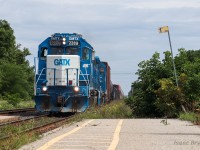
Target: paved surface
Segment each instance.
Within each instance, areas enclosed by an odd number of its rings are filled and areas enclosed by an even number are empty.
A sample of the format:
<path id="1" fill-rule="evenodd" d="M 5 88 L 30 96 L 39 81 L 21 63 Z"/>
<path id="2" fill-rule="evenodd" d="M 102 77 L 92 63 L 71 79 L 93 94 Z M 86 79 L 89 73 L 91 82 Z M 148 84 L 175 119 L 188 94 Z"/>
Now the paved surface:
<path id="1" fill-rule="evenodd" d="M 200 150 L 200 127 L 198 126 L 193 126 L 191 123 L 174 119 L 169 119 L 168 121 L 169 125 L 165 125 L 162 123 L 160 123 L 161 119 L 136 119 L 132 120 L 124 120 L 124 121 L 120 135 L 120 140 L 117 147 L 118 150 Z"/>
<path id="2" fill-rule="evenodd" d="M 168 121 L 169 125 L 165 125 L 161 123 L 161 119 L 110 119 L 97 119 L 95 120 L 86 120 L 82 122 L 76 123 L 58 130 L 53 133 L 43 137 L 42 139 L 21 148 L 22 149 L 39 149 L 37 150 L 49 149 L 53 150 L 58 149 L 69 149 L 96 150 L 115 150 L 113 149 L 122 150 L 200 150 L 200 126 L 195 126 L 188 122 L 174 119 L 169 119 Z"/>
<path id="3" fill-rule="evenodd" d="M 17 116 L 0 116 L 0 123 L 2 123 L 10 121 L 15 121 L 19 119 L 19 117 Z"/>

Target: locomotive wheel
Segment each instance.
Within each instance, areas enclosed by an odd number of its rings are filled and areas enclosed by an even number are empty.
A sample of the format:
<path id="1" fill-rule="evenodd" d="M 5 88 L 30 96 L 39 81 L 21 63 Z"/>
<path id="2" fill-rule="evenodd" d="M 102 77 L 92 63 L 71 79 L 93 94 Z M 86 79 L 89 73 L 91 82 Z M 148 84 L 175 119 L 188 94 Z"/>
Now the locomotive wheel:
<path id="1" fill-rule="evenodd" d="M 102 102 L 101 103 L 103 106 L 105 103 L 105 97 L 101 97 Z"/>
<path id="2" fill-rule="evenodd" d="M 94 99 L 94 106 L 97 106 L 98 102 L 97 104 L 98 97 L 95 96 Z"/>
<path id="3" fill-rule="evenodd" d="M 50 111 L 48 115 L 49 117 L 53 117 L 54 116 L 54 112 Z"/>

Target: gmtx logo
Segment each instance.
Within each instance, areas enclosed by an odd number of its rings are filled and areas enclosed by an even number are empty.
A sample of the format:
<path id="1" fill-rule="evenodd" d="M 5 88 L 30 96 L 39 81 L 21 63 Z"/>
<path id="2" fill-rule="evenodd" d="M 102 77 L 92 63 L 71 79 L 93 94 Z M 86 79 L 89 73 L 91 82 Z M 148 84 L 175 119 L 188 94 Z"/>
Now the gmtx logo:
<path id="1" fill-rule="evenodd" d="M 54 61 L 54 65 L 59 66 L 59 65 L 63 65 L 68 66 L 66 65 L 70 66 L 70 59 L 55 59 Z"/>

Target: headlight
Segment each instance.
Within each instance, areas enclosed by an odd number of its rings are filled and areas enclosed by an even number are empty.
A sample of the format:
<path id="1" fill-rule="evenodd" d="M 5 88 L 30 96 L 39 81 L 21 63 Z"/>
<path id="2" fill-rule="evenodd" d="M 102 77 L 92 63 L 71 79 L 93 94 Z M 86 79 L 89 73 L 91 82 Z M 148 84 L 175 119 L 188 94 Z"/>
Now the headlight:
<path id="1" fill-rule="evenodd" d="M 74 87 L 74 91 L 77 92 L 79 91 L 79 87 Z"/>
<path id="2" fill-rule="evenodd" d="M 48 88 L 45 86 L 43 86 L 42 89 L 43 92 L 46 92 Z"/>

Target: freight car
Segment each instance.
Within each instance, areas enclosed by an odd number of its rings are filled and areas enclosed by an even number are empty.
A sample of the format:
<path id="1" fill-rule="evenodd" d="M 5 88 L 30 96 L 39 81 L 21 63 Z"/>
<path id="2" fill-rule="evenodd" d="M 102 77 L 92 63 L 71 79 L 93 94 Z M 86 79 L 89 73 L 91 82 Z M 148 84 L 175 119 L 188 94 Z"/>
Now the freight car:
<path id="1" fill-rule="evenodd" d="M 73 34 L 65 33 L 56 33 L 46 39 L 39 45 L 38 52 L 38 56 L 35 60 L 35 78 L 34 87 L 36 110 L 40 111 L 59 112 L 82 112 L 86 110 L 89 106 L 94 105 L 99 105 L 110 102 L 114 98 L 112 94 L 118 91 L 113 91 L 113 86 L 111 81 L 110 72 L 110 67 L 107 62 L 102 62 L 99 57 L 95 56 L 95 51 L 91 45 L 84 39 L 83 40 L 82 35 L 74 33 Z"/>
<path id="2" fill-rule="evenodd" d="M 120 100 L 124 98 L 124 94 L 122 90 L 120 85 L 114 84 L 113 87 L 113 94 L 112 92 L 113 99 L 118 100 Z"/>

